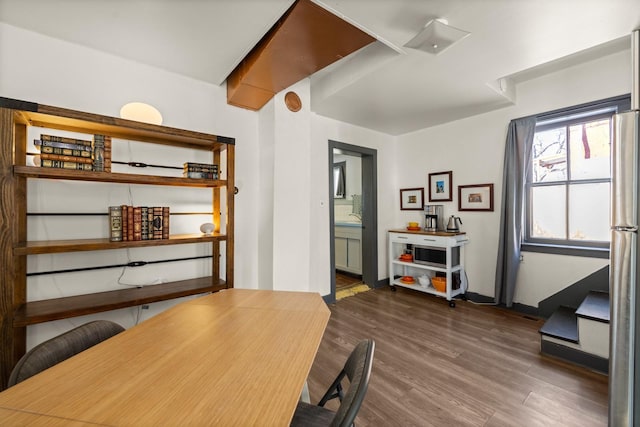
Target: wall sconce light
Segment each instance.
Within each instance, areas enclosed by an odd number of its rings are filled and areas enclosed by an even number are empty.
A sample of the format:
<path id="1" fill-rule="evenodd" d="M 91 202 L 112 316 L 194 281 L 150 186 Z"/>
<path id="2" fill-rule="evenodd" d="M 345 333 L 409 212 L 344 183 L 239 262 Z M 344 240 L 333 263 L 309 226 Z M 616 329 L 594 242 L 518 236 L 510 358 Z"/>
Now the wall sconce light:
<path id="1" fill-rule="evenodd" d="M 161 113 L 154 107 L 148 104 L 140 102 L 132 102 L 123 106 L 120 111 L 120 118 L 157 125 L 161 125 L 163 120 Z"/>
<path id="2" fill-rule="evenodd" d="M 470 35 L 470 33 L 453 27 L 448 25 L 448 20 L 440 18 L 429 21 L 421 31 L 403 46 L 406 47 L 419 50 L 436 55 L 442 52 L 454 44 Z"/>

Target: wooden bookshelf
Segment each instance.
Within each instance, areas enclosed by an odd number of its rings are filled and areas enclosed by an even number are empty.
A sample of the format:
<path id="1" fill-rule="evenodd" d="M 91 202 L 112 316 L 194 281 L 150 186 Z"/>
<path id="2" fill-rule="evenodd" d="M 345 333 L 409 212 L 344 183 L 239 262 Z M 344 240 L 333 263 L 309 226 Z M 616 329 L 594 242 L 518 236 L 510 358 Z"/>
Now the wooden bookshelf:
<path id="1" fill-rule="evenodd" d="M 0 206 L 0 326 L 0 390 L 5 387 L 12 368 L 26 350 L 26 326 L 34 324 L 134 306 L 233 287 L 234 241 L 234 209 L 235 139 L 199 132 L 149 124 L 0 97 L 0 165 L 0 187 L 2 195 Z M 192 234 L 172 235 L 167 239 L 113 242 L 108 239 L 86 239 L 29 241 L 27 230 L 27 182 L 34 179 L 60 180 L 210 189 L 213 195 L 212 222 L 218 227 L 212 235 Z M 87 284 L 85 294 L 30 302 L 27 279 L 27 257 L 47 254 L 189 244 L 211 244 L 211 276 L 194 278 L 148 286 L 100 292 L 92 292 L 91 283 Z M 205 152 L 213 157 L 225 179 L 215 180 L 160 176 L 135 173 L 122 173 L 81 171 L 27 166 L 28 130 L 32 125 L 46 129 L 78 132 L 90 135 L 104 135 L 116 139 L 177 147 Z M 220 247 L 224 243 L 226 265 L 220 267 Z M 220 279 L 221 267 L 225 269 L 226 279 Z"/>

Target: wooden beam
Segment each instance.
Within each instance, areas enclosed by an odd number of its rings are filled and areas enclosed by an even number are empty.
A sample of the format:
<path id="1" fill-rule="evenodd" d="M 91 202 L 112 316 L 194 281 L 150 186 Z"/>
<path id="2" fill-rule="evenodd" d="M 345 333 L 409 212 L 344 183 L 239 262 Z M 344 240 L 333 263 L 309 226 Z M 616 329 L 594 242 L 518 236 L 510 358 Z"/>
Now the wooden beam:
<path id="1" fill-rule="evenodd" d="M 309 0 L 298 0 L 291 7 L 227 78 L 227 96 L 228 104 L 257 111 L 268 102 L 275 94 L 319 70 L 373 42 L 374 38 Z"/>

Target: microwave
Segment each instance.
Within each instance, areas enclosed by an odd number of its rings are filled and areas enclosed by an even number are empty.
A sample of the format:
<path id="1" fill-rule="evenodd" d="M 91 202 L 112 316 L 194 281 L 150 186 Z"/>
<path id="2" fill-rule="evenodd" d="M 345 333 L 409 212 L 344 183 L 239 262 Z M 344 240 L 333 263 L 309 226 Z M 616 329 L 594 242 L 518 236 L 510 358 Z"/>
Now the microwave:
<path id="1" fill-rule="evenodd" d="M 418 245 L 413 245 L 413 262 L 419 264 L 442 268 L 446 268 L 447 264 L 447 258 L 446 260 L 447 251 L 447 247 L 442 247 Z M 451 247 L 451 266 L 457 266 L 460 262 L 460 247 Z"/>

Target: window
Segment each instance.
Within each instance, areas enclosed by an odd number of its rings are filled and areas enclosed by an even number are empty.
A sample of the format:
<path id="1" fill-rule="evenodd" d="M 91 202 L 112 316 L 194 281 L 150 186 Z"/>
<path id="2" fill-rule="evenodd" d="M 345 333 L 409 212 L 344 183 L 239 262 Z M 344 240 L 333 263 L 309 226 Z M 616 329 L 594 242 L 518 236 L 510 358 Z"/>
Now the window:
<path id="1" fill-rule="evenodd" d="M 622 97 L 571 108 L 538 116 L 531 149 L 530 172 L 527 177 L 526 223 L 523 249 L 548 252 L 595 256 L 607 255 L 606 250 L 609 246 L 610 234 L 610 218 L 609 214 L 611 179 L 611 145 L 613 133 L 613 114 L 629 109 L 629 97 Z M 601 254 L 587 253 L 588 249 Z"/>

